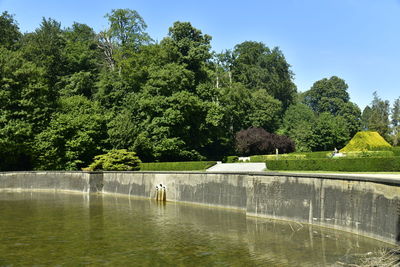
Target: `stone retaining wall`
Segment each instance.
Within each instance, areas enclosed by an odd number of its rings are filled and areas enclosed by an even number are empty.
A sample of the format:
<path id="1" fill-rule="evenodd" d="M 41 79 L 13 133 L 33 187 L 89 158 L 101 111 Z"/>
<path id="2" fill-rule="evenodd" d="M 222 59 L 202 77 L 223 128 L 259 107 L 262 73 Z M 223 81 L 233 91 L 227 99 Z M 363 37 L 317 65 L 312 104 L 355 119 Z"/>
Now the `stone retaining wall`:
<path id="1" fill-rule="evenodd" d="M 254 216 L 288 220 L 339 229 L 376 238 L 394 244 L 400 242 L 400 181 L 395 179 L 386 179 L 366 177 L 322 175 L 318 174 L 247 173 L 172 172 L 171 172 L 10 172 L 0 174 L 0 190 L 63 190 L 76 191 L 88 193 L 99 192 L 107 194 L 121 194 L 149 198 L 156 198 L 156 186 L 161 184 L 166 187 L 166 201 L 187 202 L 220 207 L 233 208 L 241 210 L 250 216 Z"/>

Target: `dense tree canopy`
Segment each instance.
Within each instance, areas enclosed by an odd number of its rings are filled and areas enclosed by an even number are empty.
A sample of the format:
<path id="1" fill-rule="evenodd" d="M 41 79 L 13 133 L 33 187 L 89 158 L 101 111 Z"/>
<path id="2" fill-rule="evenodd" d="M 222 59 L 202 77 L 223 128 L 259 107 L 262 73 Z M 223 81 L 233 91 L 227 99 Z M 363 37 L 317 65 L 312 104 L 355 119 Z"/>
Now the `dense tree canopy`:
<path id="1" fill-rule="evenodd" d="M 159 42 L 154 42 L 146 31 L 147 26 L 144 19 L 136 11 L 128 9 L 115 9 L 105 15 L 108 25 L 102 32 L 96 32 L 88 25 L 77 23 L 65 28 L 55 19 L 45 17 L 35 31 L 21 34 L 13 16 L 4 11 L 0 16 L 0 170 L 49 169 L 78 170 L 89 165 L 95 156 L 109 151 L 135 152 L 142 161 L 174 161 L 207 159 L 218 160 L 237 151 L 239 133 L 266 146 L 260 150 L 241 150 L 241 154 L 262 153 L 273 153 L 277 147 L 281 152 L 293 151 L 295 142 L 297 150 L 304 151 L 332 149 L 343 145 L 359 128 L 379 130 L 395 142 L 399 127 L 399 100 L 390 111 L 388 104 L 376 96 L 370 108 L 364 110 L 362 118 L 359 108 L 349 100 L 348 87 L 344 80 L 336 76 L 318 81 L 304 94 L 297 93 L 290 66 L 281 50 L 256 41 L 246 41 L 220 53 L 211 50 L 211 37 L 188 22 L 177 21 L 169 28 L 167 36 Z M 392 111 L 390 129 L 388 115 Z"/>
<path id="2" fill-rule="evenodd" d="M 234 80 L 242 83 L 248 88 L 256 90 L 260 89 L 264 89 L 272 96 L 282 102 L 284 110 L 291 104 L 294 103 L 295 93 L 296 95 L 296 87 L 292 80 L 293 73 L 290 70 L 290 66 L 287 62 L 282 52 L 277 47 L 272 49 L 259 42 L 246 41 L 240 44 L 236 45 L 233 52 L 234 58 L 232 71 Z"/>
<path id="3" fill-rule="evenodd" d="M 13 49 L 17 43 L 20 39 L 22 35 L 19 30 L 19 28 L 17 22 L 15 21 L 13 16 L 11 15 L 6 11 L 4 11 L 0 16 L 0 46 L 3 46 L 9 49 Z"/>

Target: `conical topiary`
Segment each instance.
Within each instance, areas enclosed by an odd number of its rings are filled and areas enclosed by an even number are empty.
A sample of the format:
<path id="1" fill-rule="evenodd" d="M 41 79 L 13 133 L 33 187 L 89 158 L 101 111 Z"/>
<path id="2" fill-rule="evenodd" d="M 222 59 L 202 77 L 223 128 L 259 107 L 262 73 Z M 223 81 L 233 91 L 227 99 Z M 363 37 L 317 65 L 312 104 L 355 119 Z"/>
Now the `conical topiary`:
<path id="1" fill-rule="evenodd" d="M 343 148 L 339 151 L 343 153 L 349 152 L 356 151 L 363 151 L 386 150 L 390 150 L 392 146 L 377 132 L 371 131 L 363 131 L 355 134 L 355 135 L 344 148 Z"/>

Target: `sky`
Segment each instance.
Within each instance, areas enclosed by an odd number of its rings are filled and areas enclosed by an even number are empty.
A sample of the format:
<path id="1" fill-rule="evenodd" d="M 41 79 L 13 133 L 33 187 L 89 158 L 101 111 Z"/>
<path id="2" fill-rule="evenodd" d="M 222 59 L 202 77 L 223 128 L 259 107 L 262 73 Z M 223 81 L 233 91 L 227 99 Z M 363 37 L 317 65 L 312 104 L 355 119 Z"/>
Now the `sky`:
<path id="1" fill-rule="evenodd" d="M 278 46 L 284 54 L 294 74 L 294 81 L 299 91 L 306 91 L 318 80 L 336 75 L 345 80 L 349 87 L 350 98 L 362 109 L 372 101 L 372 95 L 375 90 L 380 97 L 393 103 L 400 95 L 400 0 L 249 0 L 245 1 L 227 0 L 208 0 L 196 1 L 170 0 L 166 1 L 144 0 L 67 0 L 0 0 L 0 12 L 7 11 L 14 15 L 22 32 L 34 31 L 40 24 L 43 17 L 56 19 L 65 27 L 71 26 L 73 22 L 85 23 L 97 31 L 104 30 L 107 26 L 107 20 L 103 17 L 113 9 L 124 8 L 134 9 L 142 16 L 148 26 L 147 31 L 154 40 L 160 40 L 167 35 L 169 27 L 176 21 L 188 21 L 202 32 L 212 36 L 212 49 L 218 52 L 229 49 L 244 41 L 260 41 L 271 47 Z"/>

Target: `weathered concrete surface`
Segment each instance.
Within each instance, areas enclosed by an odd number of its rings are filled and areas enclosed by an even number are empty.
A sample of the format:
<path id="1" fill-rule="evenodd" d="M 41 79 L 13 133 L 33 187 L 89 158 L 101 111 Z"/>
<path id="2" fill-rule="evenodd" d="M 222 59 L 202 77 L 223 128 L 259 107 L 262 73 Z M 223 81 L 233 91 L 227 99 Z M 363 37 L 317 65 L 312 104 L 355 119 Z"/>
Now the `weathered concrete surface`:
<path id="1" fill-rule="evenodd" d="M 254 176 L 248 179 L 247 196 L 247 214 L 251 215 L 278 219 L 293 220 L 300 222 L 325 226 L 349 231 L 359 234 L 366 235 L 393 243 L 399 241 L 400 195 L 400 187 L 395 185 L 389 185 L 364 181 L 345 180 L 282 176 Z"/>
<path id="2" fill-rule="evenodd" d="M 43 172 L 6 172 L 0 173 L 0 189 L 27 190 L 56 190 L 90 192 L 102 191 L 102 173 L 78 172 L 49 172 L 45 171 Z"/>
<path id="3" fill-rule="evenodd" d="M 247 185 L 246 174 L 235 174 L 229 175 L 216 173 L 212 174 L 207 173 L 177 172 L 104 172 L 103 189 L 103 193 L 117 193 L 150 198 L 155 198 L 156 192 L 156 186 L 161 184 L 166 187 L 167 200 L 172 201 L 187 202 L 240 209 L 246 209 L 246 187 Z"/>
<path id="4" fill-rule="evenodd" d="M 211 167 L 206 170 L 208 172 L 261 172 L 265 170 L 266 168 L 266 164 L 264 163 L 220 163 Z"/>
<path id="5" fill-rule="evenodd" d="M 304 223 L 326 226 L 369 236 L 392 243 L 400 243 L 400 180 L 395 177 L 381 178 L 377 177 L 339 175 L 250 172 L 249 173 L 235 172 L 116 172 L 16 172 L 12 173 L 0 173 L 0 190 L 16 189 L 21 190 L 69 190 L 83 192 L 101 192 L 107 194 L 121 194 L 149 198 L 155 198 L 156 192 L 156 184 L 166 186 L 167 196 L 167 201 L 189 202 L 207 205 L 239 209 L 245 211 L 247 215 L 252 216 L 289 220 Z"/>

